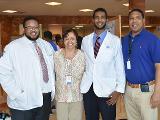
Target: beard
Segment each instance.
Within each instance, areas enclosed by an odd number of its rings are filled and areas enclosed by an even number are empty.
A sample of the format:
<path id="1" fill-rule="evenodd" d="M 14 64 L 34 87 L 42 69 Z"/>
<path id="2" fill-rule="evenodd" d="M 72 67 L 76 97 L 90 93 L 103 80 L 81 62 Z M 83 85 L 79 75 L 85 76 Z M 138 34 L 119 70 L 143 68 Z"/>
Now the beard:
<path id="1" fill-rule="evenodd" d="M 34 41 L 38 39 L 40 34 L 39 32 L 35 38 L 33 38 L 25 33 L 25 35 L 29 40 Z"/>
<path id="2" fill-rule="evenodd" d="M 98 27 L 95 23 L 94 25 L 97 30 L 101 30 L 105 29 L 106 25 L 105 23 L 102 27 Z"/>

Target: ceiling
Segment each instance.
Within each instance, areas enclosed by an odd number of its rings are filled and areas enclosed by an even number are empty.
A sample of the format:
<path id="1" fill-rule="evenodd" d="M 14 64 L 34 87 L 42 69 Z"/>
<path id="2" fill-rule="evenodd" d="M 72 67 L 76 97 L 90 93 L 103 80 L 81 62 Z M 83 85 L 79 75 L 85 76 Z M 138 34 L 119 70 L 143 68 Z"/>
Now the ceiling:
<path id="1" fill-rule="evenodd" d="M 44 15 L 63 16 L 88 16 L 92 15 L 92 12 L 84 13 L 85 12 L 80 12 L 79 9 L 84 9 L 86 8 L 93 9 L 93 10 L 99 7 L 103 7 L 106 8 L 107 12 L 108 12 L 109 16 L 113 16 L 120 15 L 127 16 L 128 12 L 128 7 L 123 6 L 122 4 L 128 2 L 128 0 L 52 0 L 50 1 L 60 2 L 63 4 L 59 6 L 49 6 L 43 3 L 49 2 L 49 0 L 0 0 L 0 9 L 0 15 L 8 15 L 8 13 L 5 13 L 1 12 L 2 11 L 7 9 L 20 11 L 18 13 L 14 13 L 11 15 Z M 160 0 L 145 0 L 146 2 L 146 9 L 152 9 L 156 11 L 155 13 L 148 13 L 145 15 L 150 16 L 159 16 L 160 14 L 160 10 L 159 6 L 160 4 Z"/>

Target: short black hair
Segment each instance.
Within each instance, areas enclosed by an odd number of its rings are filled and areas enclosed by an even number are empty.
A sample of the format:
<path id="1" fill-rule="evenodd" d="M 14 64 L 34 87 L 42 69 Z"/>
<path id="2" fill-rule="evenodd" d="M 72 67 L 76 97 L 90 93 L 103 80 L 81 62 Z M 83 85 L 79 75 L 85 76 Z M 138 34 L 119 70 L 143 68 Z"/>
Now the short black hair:
<path id="1" fill-rule="evenodd" d="M 78 34 L 76 30 L 71 28 L 72 29 L 69 29 L 64 32 L 62 38 L 63 36 L 63 41 L 65 37 L 66 38 L 68 34 L 68 33 L 73 32 L 76 37 L 76 41 L 78 38 Z"/>
<path id="2" fill-rule="evenodd" d="M 45 31 L 44 34 L 44 38 L 48 38 L 48 39 L 52 40 L 52 36 L 53 37 L 51 32 L 49 31 Z"/>
<path id="3" fill-rule="evenodd" d="M 56 34 L 55 36 L 55 40 L 59 40 L 62 39 L 61 35 L 60 34 Z"/>
<path id="4" fill-rule="evenodd" d="M 129 12 L 128 17 L 130 17 L 131 13 L 135 12 L 139 12 L 141 14 L 142 18 L 146 17 L 144 16 L 144 12 L 140 9 L 136 8 L 134 9 L 133 9 Z"/>
<path id="5" fill-rule="evenodd" d="M 98 12 L 104 12 L 107 20 L 107 11 L 103 8 L 98 8 L 94 10 L 92 18 L 93 17 L 94 18 L 95 17 L 95 13 Z"/>
<path id="6" fill-rule="evenodd" d="M 54 37 L 55 40 L 57 44 L 62 40 L 62 38 L 60 34 L 56 34 Z"/>
<path id="7" fill-rule="evenodd" d="M 34 20 L 38 22 L 39 22 L 37 18 L 33 16 L 28 16 L 24 18 L 23 23 L 23 28 L 27 27 L 25 26 L 26 22 L 30 20 Z"/>

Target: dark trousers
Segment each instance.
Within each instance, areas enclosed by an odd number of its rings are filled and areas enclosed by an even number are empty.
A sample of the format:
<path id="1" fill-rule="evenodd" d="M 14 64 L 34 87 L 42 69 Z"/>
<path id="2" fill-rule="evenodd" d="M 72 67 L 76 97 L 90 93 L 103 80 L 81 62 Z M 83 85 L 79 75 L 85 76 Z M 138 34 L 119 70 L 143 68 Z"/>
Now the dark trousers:
<path id="1" fill-rule="evenodd" d="M 51 93 L 47 93 L 43 94 L 43 105 L 42 107 L 38 107 L 30 110 L 23 110 L 11 109 L 10 107 L 11 115 L 11 119 L 14 120 L 49 120 L 49 116 L 51 107 Z"/>
<path id="2" fill-rule="evenodd" d="M 108 98 L 102 97 L 104 98 L 98 97 L 96 96 L 93 90 L 93 84 L 90 89 L 87 93 L 83 94 L 84 105 L 86 120 L 99 120 L 99 113 L 101 113 L 102 119 L 105 120 L 115 120 L 116 116 L 116 105 L 111 105 L 109 106 L 106 102 Z"/>

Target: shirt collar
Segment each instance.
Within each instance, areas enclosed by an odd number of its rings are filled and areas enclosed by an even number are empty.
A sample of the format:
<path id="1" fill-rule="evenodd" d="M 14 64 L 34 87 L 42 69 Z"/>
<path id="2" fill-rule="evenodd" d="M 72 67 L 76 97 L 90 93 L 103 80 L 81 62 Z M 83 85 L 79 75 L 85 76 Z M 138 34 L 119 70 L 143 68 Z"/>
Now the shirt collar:
<path id="1" fill-rule="evenodd" d="M 107 34 L 107 31 L 106 30 L 102 32 L 99 36 L 100 37 L 99 42 L 101 42 L 102 43 Z M 93 41 L 94 40 L 95 41 L 98 36 L 94 31 Z"/>
<path id="2" fill-rule="evenodd" d="M 135 37 L 140 36 L 146 31 L 145 28 L 143 28 L 140 33 L 135 36 Z M 131 31 L 129 33 L 129 37 L 133 38 Z"/>
<path id="3" fill-rule="evenodd" d="M 24 34 L 23 39 L 24 37 L 24 42 L 27 44 L 33 44 L 35 41 L 33 41 L 29 40 Z M 39 39 L 39 37 L 36 41 L 38 44 Z"/>

